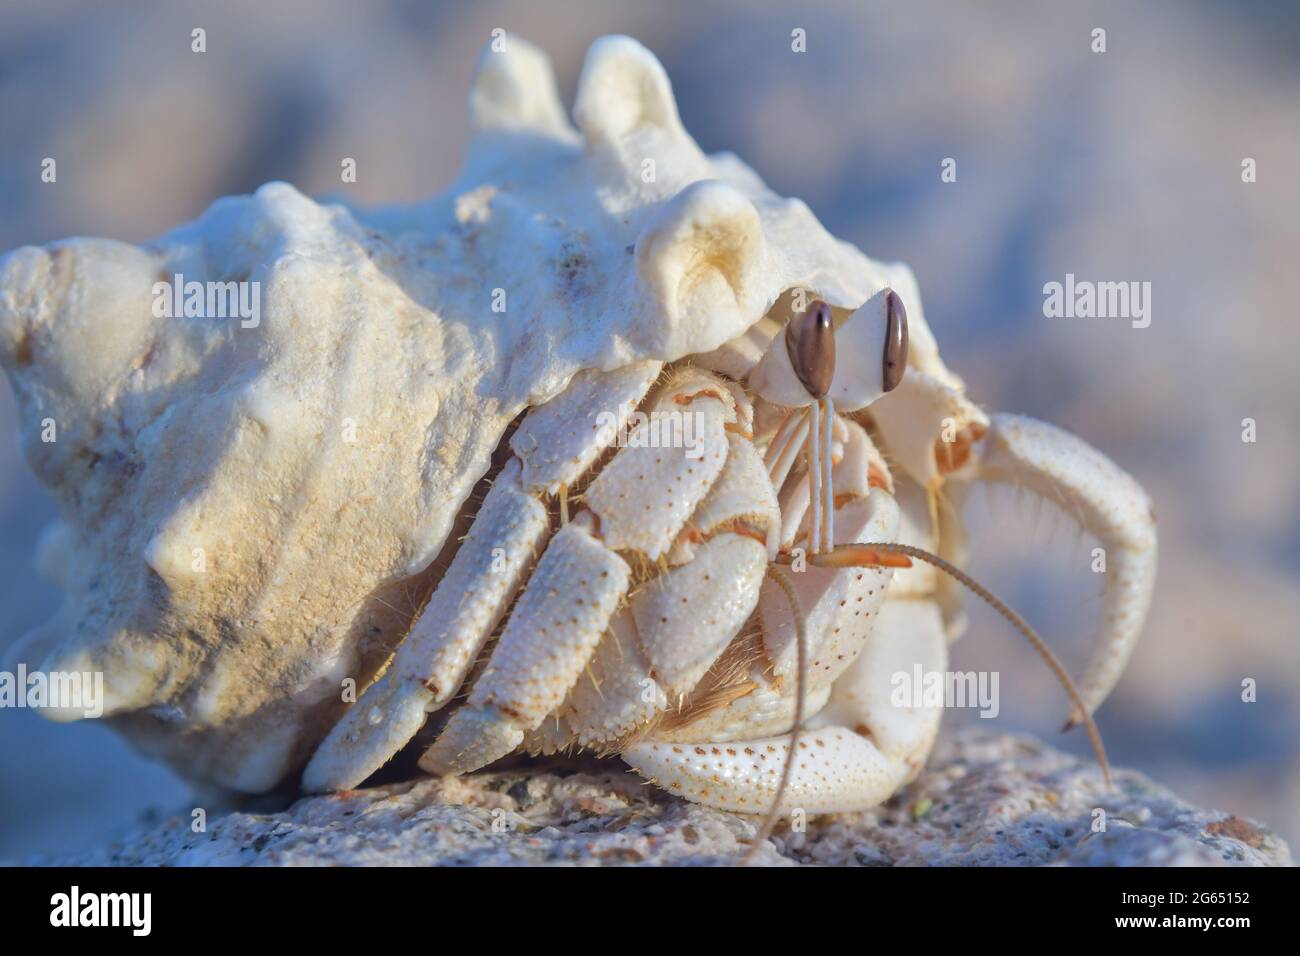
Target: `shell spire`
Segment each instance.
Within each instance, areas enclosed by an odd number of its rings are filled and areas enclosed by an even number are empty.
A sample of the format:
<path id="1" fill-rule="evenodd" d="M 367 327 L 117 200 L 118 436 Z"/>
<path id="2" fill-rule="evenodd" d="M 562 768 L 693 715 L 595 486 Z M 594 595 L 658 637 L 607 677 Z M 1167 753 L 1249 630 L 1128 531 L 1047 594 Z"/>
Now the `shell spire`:
<path id="1" fill-rule="evenodd" d="M 681 122 L 669 79 L 661 63 L 646 47 L 630 37 L 616 35 L 599 38 L 589 49 L 579 82 L 574 111 L 575 119 L 592 147 L 615 146 L 636 131 L 651 128 L 675 139 L 690 139 Z"/>
<path id="2" fill-rule="evenodd" d="M 489 42 L 480 53 L 468 100 L 468 110 L 471 129 L 476 135 L 495 132 L 536 133 L 561 139 L 576 139 L 576 133 L 564 112 L 551 62 L 540 48 L 512 34 L 501 34 Z"/>

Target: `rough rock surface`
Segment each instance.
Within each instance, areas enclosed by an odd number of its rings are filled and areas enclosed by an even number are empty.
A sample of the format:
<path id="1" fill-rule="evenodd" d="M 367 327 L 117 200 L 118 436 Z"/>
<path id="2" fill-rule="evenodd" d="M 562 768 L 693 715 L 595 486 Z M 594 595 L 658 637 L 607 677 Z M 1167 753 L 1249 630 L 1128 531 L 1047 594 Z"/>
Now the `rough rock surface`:
<path id="1" fill-rule="evenodd" d="M 285 865 L 730 864 L 742 857 L 758 821 L 690 804 L 642 783 L 615 763 L 582 765 L 552 761 L 459 779 L 423 779 L 331 796 L 305 798 L 279 813 L 234 812 L 209 819 L 206 833 L 192 833 L 188 811 L 153 829 L 78 858 L 32 862 L 122 865 Z M 1264 826 L 1226 813 L 1196 809 L 1134 771 L 1115 771 L 1113 789 L 1105 790 L 1097 766 L 1026 737 L 968 730 L 943 738 L 920 778 L 876 812 L 822 817 L 808 821 L 806 832 L 794 834 L 784 822 L 756 860 L 767 865 L 1289 865 L 1287 844 Z M 1092 832 L 1095 808 L 1106 810 L 1106 831 Z"/>

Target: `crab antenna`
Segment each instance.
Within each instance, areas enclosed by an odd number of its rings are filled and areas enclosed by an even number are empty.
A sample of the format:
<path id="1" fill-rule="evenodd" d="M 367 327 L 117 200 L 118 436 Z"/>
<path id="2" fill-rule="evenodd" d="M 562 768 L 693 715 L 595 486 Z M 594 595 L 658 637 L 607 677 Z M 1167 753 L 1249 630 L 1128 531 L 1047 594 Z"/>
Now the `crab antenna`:
<path id="1" fill-rule="evenodd" d="M 1045 662 L 1080 713 L 1096 758 L 1108 787 L 1111 783 L 1109 764 L 1099 730 L 1068 673 L 1047 644 L 1023 618 L 1003 601 L 969 575 L 943 558 L 915 546 L 895 543 L 871 543 L 863 545 L 840 546 L 825 554 L 808 556 L 811 564 L 824 567 L 877 566 L 905 567 L 910 565 L 907 558 L 914 558 L 930 564 L 953 578 L 977 595 L 1008 621 L 1030 644 Z M 777 560 L 789 564 L 790 555 L 781 555 Z"/>
<path id="2" fill-rule="evenodd" d="M 774 798 L 761 825 L 752 840 L 749 848 L 739 862 L 741 866 L 749 865 L 770 836 L 780 815 L 780 805 L 788 786 L 795 762 L 805 707 L 807 642 L 806 621 L 793 586 L 782 572 L 770 563 L 767 567 L 767 574 L 782 590 L 790 605 L 795 624 L 796 634 L 797 668 L 795 718 L 792 729 L 788 751 Z"/>
<path id="3" fill-rule="evenodd" d="M 834 549 L 834 517 L 833 462 L 833 428 L 835 420 L 835 411 L 832 399 L 828 396 L 821 400 L 822 411 L 823 433 L 820 464 L 823 472 L 822 483 L 823 494 L 822 509 L 823 518 L 822 527 L 823 533 L 821 550 L 829 552 Z"/>
<path id="4" fill-rule="evenodd" d="M 784 418 L 766 453 L 765 462 L 773 487 L 778 489 L 782 487 L 797 460 L 801 446 L 806 446 L 806 437 L 804 433 L 808 426 L 809 415 L 802 409 L 791 409 Z"/>
<path id="5" fill-rule="evenodd" d="M 822 457 L 820 449 L 822 435 L 820 402 L 815 402 L 808 407 L 806 414 L 808 421 L 808 432 L 806 446 L 806 468 L 809 487 L 809 553 L 814 554 L 822 552 L 823 506 L 822 488 L 823 480 Z"/>
<path id="6" fill-rule="evenodd" d="M 808 487 L 808 549 L 811 554 L 828 554 L 834 547 L 833 433 L 835 418 L 834 403 L 828 398 L 823 398 L 804 408 L 790 410 L 782 421 L 766 453 L 765 462 L 771 482 L 776 489 L 781 488 L 797 459 L 802 444 Z"/>

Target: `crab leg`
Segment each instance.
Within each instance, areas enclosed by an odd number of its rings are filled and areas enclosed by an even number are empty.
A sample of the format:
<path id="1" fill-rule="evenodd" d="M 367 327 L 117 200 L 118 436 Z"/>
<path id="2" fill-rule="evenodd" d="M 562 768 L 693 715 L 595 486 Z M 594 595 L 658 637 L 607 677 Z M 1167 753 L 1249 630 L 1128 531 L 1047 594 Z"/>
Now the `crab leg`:
<path id="1" fill-rule="evenodd" d="M 810 652 L 817 658 L 822 648 L 843 637 L 850 642 L 855 634 L 865 641 L 873 617 L 885 596 L 893 564 L 879 564 L 874 567 L 835 568 L 821 563 L 828 553 L 809 558 L 810 566 L 803 572 L 790 575 L 811 639 Z M 850 501 L 841 506 L 841 534 L 850 540 L 845 543 L 892 541 L 897 532 L 899 513 L 892 496 L 879 489 L 873 489 L 867 498 Z M 769 586 L 764 588 L 760 608 L 764 629 L 764 642 L 776 677 L 793 675 L 796 662 L 794 616 L 780 589 Z"/>
<path id="2" fill-rule="evenodd" d="M 763 530 L 780 524 L 776 498 L 759 455 L 749 439 L 729 433 L 729 452 L 723 472 L 677 541 L 670 559 L 678 565 L 638 591 L 616 618 L 591 663 L 589 679 L 580 678 L 562 707 L 560 721 L 568 733 L 537 749 L 555 749 L 571 741 L 583 746 L 605 747 L 643 726 L 657 715 L 681 703 L 734 638 L 757 604 L 768 558 Z"/>
<path id="3" fill-rule="evenodd" d="M 1086 531 L 1098 537 L 1107 557 L 1100 633 L 1078 692 L 1090 714 L 1104 700 L 1121 674 L 1139 636 L 1151 599 L 1157 563 L 1157 540 L 1154 511 L 1144 490 L 1110 459 L 1070 433 L 1031 418 L 1015 415 L 993 414 L 989 431 L 975 446 L 974 477 L 985 481 L 1013 483 L 1059 505 Z M 1081 715 L 1073 707 L 1067 727 L 1077 723 Z"/>
<path id="4" fill-rule="evenodd" d="M 586 668 L 627 591 L 632 572 L 623 553 L 651 566 L 666 556 L 681 531 L 722 472 L 728 451 L 727 425 L 735 421 L 735 401 L 728 390 L 710 375 L 692 371 L 682 374 L 660 394 L 652 414 L 698 415 L 698 458 L 679 447 L 662 448 L 630 438 L 628 444 L 594 480 L 585 495 L 586 508 L 556 534 L 527 585 L 466 705 L 456 711 L 419 765 L 434 774 L 466 773 L 514 751 L 563 701 Z M 668 418 L 682 427 L 672 435 L 685 436 L 685 419 Z M 765 564 L 766 548 L 752 542 Z"/>
<path id="5" fill-rule="evenodd" d="M 571 745 L 604 749 L 638 727 L 648 723 L 669 707 L 669 702 L 642 647 L 630 607 L 623 607 L 615 616 L 592 658 L 585 677 L 579 677 L 562 706 L 546 718 L 536 732 L 526 738 L 525 745 L 531 753 L 555 753 Z"/>
<path id="6" fill-rule="evenodd" d="M 735 636 L 756 605 L 767 562 L 764 544 L 742 534 L 722 533 L 701 545 L 689 562 L 671 570 L 642 588 L 616 617 L 591 662 L 589 674 L 578 677 L 560 711 L 572 741 L 582 746 L 604 746 L 632 732 L 661 712 L 678 707 Z"/>
<path id="7" fill-rule="evenodd" d="M 458 774 L 477 769 L 515 750 L 523 740 L 562 701 L 585 667 L 625 593 L 632 569 L 594 535 L 595 521 L 586 511 L 560 529 L 547 548 L 505 628 L 485 672 L 475 684 L 466 705 L 454 713 L 439 738 L 420 760 L 421 768 L 433 774 Z"/>
<path id="8" fill-rule="evenodd" d="M 835 570 L 815 566 L 789 575 L 812 640 L 809 650 L 807 714 L 815 713 L 825 702 L 832 682 L 852 663 L 867 641 L 894 571 L 888 567 Z M 731 741 L 787 731 L 794 717 L 794 676 L 797 663 L 795 619 L 785 594 L 766 580 L 760 598 L 758 620 L 762 628 L 763 655 L 750 672 L 754 690 L 727 705 L 676 729 L 654 732 L 660 741 L 697 743 Z M 853 422 L 840 422 L 845 429 L 845 453 L 837 468 L 837 487 L 841 488 L 838 529 L 843 541 L 894 541 L 900 513 L 890 493 L 883 461 L 863 430 Z"/>
<path id="9" fill-rule="evenodd" d="M 770 482 L 775 489 L 781 489 L 797 460 L 800 447 L 805 445 L 808 426 L 808 415 L 803 409 L 791 411 L 786 417 L 769 447 L 766 459 Z"/>
<path id="10" fill-rule="evenodd" d="M 483 641 L 496 625 L 502 607 L 513 597 L 548 530 L 548 516 L 541 502 L 521 490 L 519 461 L 510 461 L 498 477 L 458 555 L 386 674 L 370 687 L 336 725 L 306 768 L 302 784 L 309 792 L 353 788 L 381 767 L 419 731 L 430 713 L 444 705 L 458 687 Z M 496 555 L 505 556 L 502 567 Z"/>
<path id="11" fill-rule="evenodd" d="M 973 481 L 1004 483 L 1024 488 L 1057 505 L 1085 531 L 1099 538 L 1106 556 L 1102 619 L 1094 650 L 1078 692 L 1090 713 L 1101 704 L 1119 677 L 1137 641 L 1150 603 L 1157 563 L 1157 535 L 1150 500 L 1138 484 L 1108 458 L 1068 432 L 1027 417 L 1005 414 L 987 415 L 968 400 L 952 376 L 911 372 L 896 392 L 874 405 L 871 413 L 893 458 L 928 496 L 934 534 L 945 521 L 948 526 L 936 543 L 941 555 L 960 565 L 965 557 L 965 537 L 953 510 L 940 509 L 938 491 L 947 486 L 946 506 L 956 509 Z M 935 594 L 951 613 L 956 607 L 949 581 L 940 577 Z M 1082 716 L 1072 707 L 1067 729 Z"/>
<path id="12" fill-rule="evenodd" d="M 519 589 L 550 529 L 541 496 L 564 489 L 584 473 L 603 449 L 597 416 L 607 410 L 623 424 L 627 411 L 644 395 L 659 372 L 658 363 L 642 363 L 610 373 L 584 372 L 574 377 L 567 389 L 550 402 L 533 410 L 510 440 L 515 457 L 502 469 L 446 574 L 384 675 L 364 692 L 321 744 L 304 773 L 303 786 L 312 792 L 353 788 L 385 764 L 420 730 L 430 713 L 443 707 L 461 687 L 477 655 Z"/>

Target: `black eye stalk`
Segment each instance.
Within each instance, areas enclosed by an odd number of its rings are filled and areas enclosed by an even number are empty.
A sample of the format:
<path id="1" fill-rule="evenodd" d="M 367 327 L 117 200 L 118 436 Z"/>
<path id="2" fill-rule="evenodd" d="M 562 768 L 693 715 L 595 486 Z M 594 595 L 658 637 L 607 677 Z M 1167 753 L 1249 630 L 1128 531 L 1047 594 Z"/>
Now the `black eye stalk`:
<path id="1" fill-rule="evenodd" d="M 793 370 L 811 397 L 819 401 L 829 393 L 835 370 L 835 339 L 830 306 L 817 299 L 804 312 L 789 323 L 786 330 L 786 346 Z"/>
<path id="2" fill-rule="evenodd" d="M 885 392 L 891 391 L 902 382 L 907 362 L 909 343 L 909 335 L 906 311 L 900 297 L 891 289 L 887 293 L 885 302 L 886 332 L 883 360 L 882 384 Z"/>

